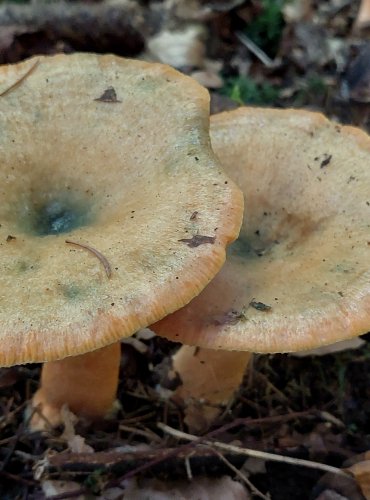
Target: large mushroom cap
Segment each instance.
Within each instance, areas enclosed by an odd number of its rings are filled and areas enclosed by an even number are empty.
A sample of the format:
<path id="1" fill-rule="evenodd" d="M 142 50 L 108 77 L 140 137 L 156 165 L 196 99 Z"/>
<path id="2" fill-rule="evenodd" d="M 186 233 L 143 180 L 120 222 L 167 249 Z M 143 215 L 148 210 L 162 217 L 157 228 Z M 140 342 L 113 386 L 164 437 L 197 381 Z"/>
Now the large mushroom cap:
<path id="1" fill-rule="evenodd" d="M 241 222 L 242 196 L 221 170 L 209 147 L 208 124 L 208 94 L 197 83 L 166 66 L 91 54 L 76 54 L 71 56 L 39 57 L 17 65 L 0 67 L 0 253 L 0 365 L 50 360 L 83 353 L 111 343 L 183 306 L 205 286 L 223 264 L 226 245 L 236 237 Z"/>
<path id="2" fill-rule="evenodd" d="M 242 188 L 245 198 L 244 220 L 239 240 L 230 246 L 225 266 L 208 287 L 186 307 L 155 325 L 153 329 L 159 334 L 188 344 L 211 348 L 247 350 L 258 352 L 285 352 L 316 347 L 362 334 L 370 329 L 370 138 L 360 130 L 332 123 L 320 114 L 302 111 L 241 108 L 231 112 L 213 116 L 211 122 L 211 136 L 213 147 L 231 178 Z"/>

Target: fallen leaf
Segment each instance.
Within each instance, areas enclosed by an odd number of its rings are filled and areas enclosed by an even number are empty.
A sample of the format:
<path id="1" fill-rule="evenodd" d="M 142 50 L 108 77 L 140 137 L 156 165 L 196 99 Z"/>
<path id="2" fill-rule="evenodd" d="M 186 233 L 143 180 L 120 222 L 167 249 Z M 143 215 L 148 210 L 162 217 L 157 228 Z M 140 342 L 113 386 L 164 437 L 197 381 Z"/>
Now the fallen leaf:
<path id="1" fill-rule="evenodd" d="M 61 438 L 66 440 L 69 448 L 72 453 L 93 453 L 94 449 L 90 446 L 85 443 L 85 438 L 75 433 L 75 429 L 74 426 L 78 420 L 78 419 L 64 404 L 61 410 L 61 415 L 62 421 L 64 425 L 64 430 Z"/>
<path id="2" fill-rule="evenodd" d="M 79 483 L 71 481 L 53 480 L 45 480 L 41 482 L 42 491 L 47 499 L 56 495 L 69 494 L 73 492 L 81 489 L 81 485 Z M 72 497 L 76 500 L 85 500 L 87 496 L 83 495 L 80 495 Z"/>
<path id="3" fill-rule="evenodd" d="M 246 500 L 250 499 L 249 493 L 239 482 L 232 480 L 229 476 L 225 476 L 218 479 L 214 478 L 210 479 L 201 477 L 194 478 L 190 483 L 187 481 L 167 481 L 165 482 L 154 479 L 148 479 L 139 482 L 135 479 L 126 480 L 122 485 L 124 488 L 124 498 L 132 500 L 141 500 L 145 499 L 156 500 L 187 500 L 191 499 L 202 500 Z"/>
<path id="4" fill-rule="evenodd" d="M 204 29 L 199 25 L 192 24 L 187 26 L 181 30 L 173 31 L 165 30 L 148 40 L 148 48 L 150 53 L 157 60 L 177 68 L 192 67 L 201 68 L 203 67 L 205 52 L 205 45 L 203 41 Z"/>
<path id="5" fill-rule="evenodd" d="M 284 19 L 287 24 L 294 23 L 302 21 L 309 20 L 312 15 L 313 7 L 311 1 L 303 0 L 291 0 L 288 2 L 284 3 L 282 8 L 282 12 Z"/>

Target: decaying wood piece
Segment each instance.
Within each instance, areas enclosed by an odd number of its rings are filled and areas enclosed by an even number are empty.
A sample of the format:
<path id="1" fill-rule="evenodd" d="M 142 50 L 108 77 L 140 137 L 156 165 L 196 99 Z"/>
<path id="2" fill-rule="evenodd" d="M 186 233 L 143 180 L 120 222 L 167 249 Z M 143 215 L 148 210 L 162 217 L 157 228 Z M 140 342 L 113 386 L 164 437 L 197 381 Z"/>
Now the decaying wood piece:
<path id="1" fill-rule="evenodd" d="M 202 464 L 219 464 L 219 460 L 211 449 L 200 447 L 192 448 L 184 447 L 184 449 L 178 451 L 174 448 L 164 448 L 140 450 L 128 452 L 116 451 L 104 451 L 92 453 L 78 453 L 62 452 L 48 457 L 46 470 L 51 471 L 56 469 L 65 471 L 78 472 L 89 472 L 100 469 L 109 470 L 113 468 L 123 473 L 147 463 L 154 461 L 159 463 L 167 461 L 167 455 L 171 455 L 171 460 L 162 465 L 170 468 L 183 467 L 184 461 L 187 457 L 200 460 Z"/>
<path id="2" fill-rule="evenodd" d="M 217 16 L 241 4 L 241 0 L 214 2 L 193 0 L 190 4 L 187 0 L 171 0 L 145 5 L 133 0 L 105 1 L 99 3 L 71 2 L 61 1 L 46 3 L 41 1 L 24 4 L 4 3 L 0 5 L 0 49 L 15 39 L 21 38 L 23 44 L 28 48 L 29 43 L 24 38 L 42 35 L 39 41 L 37 37 L 36 43 L 44 48 L 52 42 L 64 42 L 68 45 L 64 49 L 68 51 L 69 44 L 73 50 L 86 50 L 98 52 L 112 51 L 123 56 L 134 56 L 142 52 L 149 38 L 167 28 L 172 30 L 177 27 L 184 30 L 184 23 L 194 23 Z M 19 50 L 15 50 L 14 57 L 6 51 L 8 59 L 0 51 L 0 63 L 19 61 Z M 26 51 L 21 57 L 27 57 L 34 54 Z M 57 52 L 62 47 L 56 47 Z"/>
<path id="3" fill-rule="evenodd" d="M 42 32 L 49 40 L 62 40 L 70 44 L 77 50 L 88 46 L 90 51 L 94 50 L 101 52 L 116 46 L 118 52 L 122 55 L 135 55 L 142 51 L 146 36 L 149 36 L 157 24 L 155 20 L 156 14 L 150 10 L 142 8 L 137 2 L 125 1 L 115 4 L 106 3 L 88 4 L 80 2 L 72 3 L 62 2 L 22 4 L 1 4 L 0 9 L 0 30 L 13 28 L 16 36 L 20 34 L 32 34 Z"/>

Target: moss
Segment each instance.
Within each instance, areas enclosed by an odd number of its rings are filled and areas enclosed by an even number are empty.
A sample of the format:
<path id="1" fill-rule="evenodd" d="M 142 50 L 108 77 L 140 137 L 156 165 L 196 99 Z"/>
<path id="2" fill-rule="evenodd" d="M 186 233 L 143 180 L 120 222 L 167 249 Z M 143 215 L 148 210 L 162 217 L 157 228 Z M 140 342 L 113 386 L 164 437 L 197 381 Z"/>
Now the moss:
<path id="1" fill-rule="evenodd" d="M 282 12 L 282 8 L 286 2 L 286 0 L 261 0 L 261 10 L 259 14 L 253 18 L 250 24 L 248 24 L 244 31 L 249 38 L 259 47 L 263 50 L 271 57 L 275 57 L 279 46 L 284 26 L 284 20 Z"/>
<path id="2" fill-rule="evenodd" d="M 84 294 L 82 288 L 75 284 L 65 284 L 60 287 L 65 298 L 70 299 L 68 300 L 73 300 L 81 298 Z"/>
<path id="3" fill-rule="evenodd" d="M 298 82 L 298 89 L 294 96 L 292 104 L 295 107 L 300 107 L 310 105 L 323 105 L 330 94 L 330 88 L 328 84 L 323 77 L 315 73 L 307 74 L 304 80 Z"/>
<path id="4" fill-rule="evenodd" d="M 242 76 L 235 77 L 232 77 L 225 79 L 224 85 L 220 92 L 241 105 L 247 104 L 264 105 L 271 105 L 275 104 L 279 97 L 280 90 L 276 87 L 268 83 L 258 83 L 251 78 Z"/>
<path id="5" fill-rule="evenodd" d="M 16 271 L 20 272 L 21 273 L 34 269 L 35 265 L 31 262 L 23 260 L 18 260 L 20 261 L 16 261 L 15 266 Z"/>

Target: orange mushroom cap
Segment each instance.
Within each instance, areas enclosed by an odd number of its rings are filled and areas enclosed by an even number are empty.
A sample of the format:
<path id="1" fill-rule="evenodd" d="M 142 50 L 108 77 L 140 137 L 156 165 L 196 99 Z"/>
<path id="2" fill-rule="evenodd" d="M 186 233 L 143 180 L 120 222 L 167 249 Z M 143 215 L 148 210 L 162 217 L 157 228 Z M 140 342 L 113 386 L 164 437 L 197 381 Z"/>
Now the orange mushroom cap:
<path id="1" fill-rule="evenodd" d="M 214 149 L 226 171 L 245 193 L 245 212 L 240 238 L 229 248 L 225 266 L 205 290 L 186 307 L 152 326 L 155 332 L 170 339 L 209 348 L 263 352 L 287 352 L 314 348 L 366 333 L 370 328 L 370 138 L 360 130 L 330 122 L 321 114 L 303 111 L 242 108 L 237 110 L 213 116 L 211 120 L 211 138 Z"/>
<path id="2" fill-rule="evenodd" d="M 0 67 L 0 291 L 0 365 L 53 360 L 84 353 L 115 342 L 186 304 L 204 287 L 222 266 L 225 256 L 225 246 L 237 237 L 242 215 L 242 195 L 235 185 L 226 177 L 210 149 L 208 130 L 208 93 L 193 80 L 164 65 L 122 59 L 111 55 L 75 54 L 35 58 L 16 65 Z"/>

